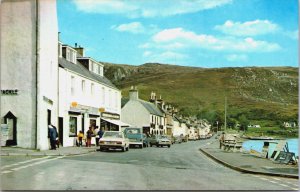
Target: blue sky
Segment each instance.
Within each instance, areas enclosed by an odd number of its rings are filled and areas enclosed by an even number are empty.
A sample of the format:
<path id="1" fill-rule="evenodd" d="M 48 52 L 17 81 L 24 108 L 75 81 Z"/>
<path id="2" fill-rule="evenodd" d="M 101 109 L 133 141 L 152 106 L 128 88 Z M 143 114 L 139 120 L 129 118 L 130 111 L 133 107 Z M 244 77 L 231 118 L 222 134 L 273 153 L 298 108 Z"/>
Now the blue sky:
<path id="1" fill-rule="evenodd" d="M 292 0 L 57 0 L 57 8 L 60 36 L 60 40 L 64 43 L 72 46 L 76 43 L 85 48 L 85 54 L 99 61 L 123 64 L 138 65 L 151 62 L 211 68 L 219 67 L 268 66 L 289 66 L 298 67 L 298 0 Z"/>

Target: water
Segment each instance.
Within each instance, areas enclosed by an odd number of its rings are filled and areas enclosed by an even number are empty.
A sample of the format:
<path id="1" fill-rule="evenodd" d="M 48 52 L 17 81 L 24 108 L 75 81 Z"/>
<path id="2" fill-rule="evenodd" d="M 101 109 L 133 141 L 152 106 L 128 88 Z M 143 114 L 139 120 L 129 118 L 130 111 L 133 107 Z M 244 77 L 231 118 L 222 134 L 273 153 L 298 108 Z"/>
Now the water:
<path id="1" fill-rule="evenodd" d="M 243 149 L 250 151 L 250 149 L 253 149 L 259 152 L 262 152 L 262 149 L 264 144 L 264 140 L 249 140 L 244 142 L 243 143 Z M 296 156 L 298 156 L 298 138 L 294 138 L 296 139 L 287 139 L 289 150 L 291 152 L 295 153 Z M 276 144 L 274 143 L 270 143 L 269 148 L 269 153 L 272 153 L 274 150 L 276 146 Z M 278 142 L 278 140 L 277 140 L 273 140 L 271 141 Z M 272 140 L 267 140 L 270 141 Z"/>

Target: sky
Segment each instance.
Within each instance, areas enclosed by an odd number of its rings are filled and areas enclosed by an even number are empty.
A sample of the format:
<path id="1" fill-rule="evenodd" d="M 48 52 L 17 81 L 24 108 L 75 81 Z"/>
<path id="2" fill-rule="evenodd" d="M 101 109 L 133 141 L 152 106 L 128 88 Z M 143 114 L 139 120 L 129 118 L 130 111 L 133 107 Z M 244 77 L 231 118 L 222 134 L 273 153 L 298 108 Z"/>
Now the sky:
<path id="1" fill-rule="evenodd" d="M 298 67 L 298 0 L 57 0 L 57 11 L 60 36 L 60 41 L 73 47 L 76 43 L 85 48 L 85 55 L 99 61 L 119 64 L 140 65 L 146 63 L 158 63 L 209 68 L 261 66 L 287 66 Z"/>

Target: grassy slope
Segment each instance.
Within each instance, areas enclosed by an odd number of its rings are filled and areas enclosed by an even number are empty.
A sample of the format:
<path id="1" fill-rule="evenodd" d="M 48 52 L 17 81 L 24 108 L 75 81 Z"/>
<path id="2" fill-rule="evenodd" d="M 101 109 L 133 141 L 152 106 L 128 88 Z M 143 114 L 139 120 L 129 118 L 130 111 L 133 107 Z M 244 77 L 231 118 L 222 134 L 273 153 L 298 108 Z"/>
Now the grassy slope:
<path id="1" fill-rule="evenodd" d="M 128 91 L 133 84 L 138 87 L 140 98 L 148 100 L 151 90 L 162 96 L 164 100 L 191 114 L 195 114 L 198 111 L 206 108 L 223 111 L 224 109 L 224 98 L 227 97 L 229 114 L 230 110 L 247 111 L 255 109 L 260 109 L 269 115 L 284 116 L 286 117 L 297 116 L 298 112 L 298 68 L 283 67 L 263 68 L 231 68 L 209 69 L 175 66 L 171 65 L 149 64 L 138 66 L 112 65 L 108 64 L 106 74 L 108 78 L 113 79 L 113 75 L 117 69 L 127 75 L 121 80 L 113 80 L 118 87 L 121 88 L 123 97 L 128 97 Z"/>

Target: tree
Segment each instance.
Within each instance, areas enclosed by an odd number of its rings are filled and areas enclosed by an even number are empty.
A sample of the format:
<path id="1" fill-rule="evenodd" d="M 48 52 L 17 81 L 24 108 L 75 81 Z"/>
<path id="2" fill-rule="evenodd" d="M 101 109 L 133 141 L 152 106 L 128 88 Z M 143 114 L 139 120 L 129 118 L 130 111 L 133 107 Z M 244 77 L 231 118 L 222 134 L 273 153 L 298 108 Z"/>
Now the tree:
<path id="1" fill-rule="evenodd" d="M 239 120 L 238 118 L 240 125 L 240 129 L 246 131 L 248 127 L 249 123 L 249 121 L 245 115 L 243 113 L 240 117 L 239 115 Z"/>

